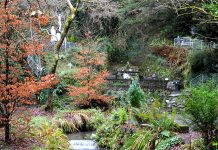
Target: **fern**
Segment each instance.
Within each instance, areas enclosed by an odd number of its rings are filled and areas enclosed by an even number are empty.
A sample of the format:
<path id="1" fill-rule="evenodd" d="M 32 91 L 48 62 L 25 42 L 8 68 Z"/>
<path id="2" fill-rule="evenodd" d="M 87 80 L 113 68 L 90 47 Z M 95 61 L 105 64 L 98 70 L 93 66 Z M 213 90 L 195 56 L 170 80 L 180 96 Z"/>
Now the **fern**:
<path id="1" fill-rule="evenodd" d="M 123 147 L 123 149 L 128 150 L 147 150 L 149 148 L 149 144 L 150 140 L 152 137 L 153 136 L 151 131 L 149 130 L 145 131 L 145 130 L 142 131 L 140 130 L 138 131 L 131 136 L 133 137 L 128 137 L 128 138 L 125 143 Z"/>

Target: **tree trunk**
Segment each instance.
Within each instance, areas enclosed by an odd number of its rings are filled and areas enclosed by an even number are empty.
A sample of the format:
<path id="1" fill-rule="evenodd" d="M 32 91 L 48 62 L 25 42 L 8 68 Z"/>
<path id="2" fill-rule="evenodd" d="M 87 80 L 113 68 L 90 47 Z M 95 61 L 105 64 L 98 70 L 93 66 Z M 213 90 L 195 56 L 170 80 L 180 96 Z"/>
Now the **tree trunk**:
<path id="1" fill-rule="evenodd" d="M 61 37 L 60 39 L 55 46 L 55 52 L 57 56 L 57 60 L 56 58 L 54 65 L 52 67 L 51 72 L 52 74 L 56 73 L 56 71 L 59 60 L 60 49 L 64 40 L 64 39 L 66 36 L 70 28 L 70 26 L 72 23 L 74 19 L 72 16 L 69 16 L 65 23 L 63 32 L 61 33 Z"/>
<path id="2" fill-rule="evenodd" d="M 10 125 L 8 121 L 7 121 L 5 125 L 5 142 L 9 142 L 10 140 Z"/>
<path id="3" fill-rule="evenodd" d="M 51 69 L 51 74 L 55 74 L 57 69 L 58 63 L 60 58 L 59 54 L 60 56 L 60 49 L 65 38 L 75 17 L 76 16 L 78 7 L 80 0 L 77 0 L 77 2 L 76 7 L 72 7 L 74 6 L 72 5 L 70 0 L 67 0 L 68 7 L 69 7 L 71 12 L 70 17 L 69 15 L 65 23 L 63 32 L 61 33 L 61 37 L 60 39 L 55 46 L 55 52 L 57 56 L 57 58 L 54 63 L 54 64 Z M 47 111 L 48 111 L 52 112 L 53 108 L 53 104 L 52 97 L 50 97 L 51 92 L 50 92 L 47 105 Z"/>
<path id="4" fill-rule="evenodd" d="M 55 46 L 55 52 L 57 55 L 57 59 L 55 61 L 54 65 L 52 67 L 51 72 L 52 74 L 56 73 L 57 65 L 58 65 L 59 57 L 60 49 L 65 38 L 69 30 L 72 23 L 73 23 L 73 19 L 74 20 L 77 13 L 79 2 L 80 4 L 80 0 L 77 0 L 77 3 L 75 8 L 73 5 L 72 5 L 70 0 L 66 0 L 69 8 L 70 8 L 71 13 L 68 17 L 65 23 L 63 32 L 61 33 L 61 37 L 60 39 Z"/>
<path id="5" fill-rule="evenodd" d="M 45 109 L 45 111 L 52 112 L 53 110 L 53 98 L 52 100 L 53 96 L 52 95 L 53 89 L 50 89 L 48 93 L 48 98 L 47 103 Z"/>
<path id="6" fill-rule="evenodd" d="M 46 107 L 45 110 L 49 112 L 52 112 L 53 110 L 53 102 L 52 97 L 49 96 L 48 98 L 48 102 Z"/>

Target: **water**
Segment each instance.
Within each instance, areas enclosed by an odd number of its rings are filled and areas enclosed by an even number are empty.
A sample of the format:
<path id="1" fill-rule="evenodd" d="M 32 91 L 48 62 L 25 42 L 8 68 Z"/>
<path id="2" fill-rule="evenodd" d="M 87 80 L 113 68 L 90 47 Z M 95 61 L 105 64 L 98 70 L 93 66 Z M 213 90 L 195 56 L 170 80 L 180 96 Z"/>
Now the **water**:
<path id="1" fill-rule="evenodd" d="M 69 134 L 68 137 L 70 141 L 69 142 L 71 146 L 71 149 L 78 150 L 99 150 L 99 149 L 96 142 L 95 141 L 90 139 L 90 136 L 94 133 L 96 132 L 77 132 L 79 133 Z"/>
<path id="2" fill-rule="evenodd" d="M 97 150 L 98 149 L 97 146 L 96 142 L 92 140 L 70 140 L 69 143 L 70 141 L 71 149 L 82 150 Z"/>

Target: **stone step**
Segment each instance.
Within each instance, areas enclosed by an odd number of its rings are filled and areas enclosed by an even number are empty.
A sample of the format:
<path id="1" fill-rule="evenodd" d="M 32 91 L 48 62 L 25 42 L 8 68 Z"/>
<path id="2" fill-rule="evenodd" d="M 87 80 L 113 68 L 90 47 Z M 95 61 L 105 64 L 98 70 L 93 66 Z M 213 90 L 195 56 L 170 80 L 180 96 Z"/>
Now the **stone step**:
<path id="1" fill-rule="evenodd" d="M 179 97 L 181 94 L 182 96 L 181 92 L 173 92 L 168 96 L 171 97 Z"/>

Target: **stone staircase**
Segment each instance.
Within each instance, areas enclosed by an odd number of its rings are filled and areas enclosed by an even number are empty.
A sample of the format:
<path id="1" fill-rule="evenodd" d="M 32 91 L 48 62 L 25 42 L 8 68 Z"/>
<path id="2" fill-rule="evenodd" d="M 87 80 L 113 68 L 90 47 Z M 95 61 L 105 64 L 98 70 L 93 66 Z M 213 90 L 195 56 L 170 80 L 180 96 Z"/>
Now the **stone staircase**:
<path id="1" fill-rule="evenodd" d="M 173 108 L 176 108 L 177 111 L 180 111 L 184 108 L 181 104 L 181 100 L 178 99 L 178 98 L 181 94 L 181 92 L 179 91 L 175 91 L 171 92 L 171 93 L 167 98 L 166 96 L 165 103 L 166 101 L 166 106 L 169 112 L 170 111 L 171 112 Z"/>

